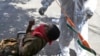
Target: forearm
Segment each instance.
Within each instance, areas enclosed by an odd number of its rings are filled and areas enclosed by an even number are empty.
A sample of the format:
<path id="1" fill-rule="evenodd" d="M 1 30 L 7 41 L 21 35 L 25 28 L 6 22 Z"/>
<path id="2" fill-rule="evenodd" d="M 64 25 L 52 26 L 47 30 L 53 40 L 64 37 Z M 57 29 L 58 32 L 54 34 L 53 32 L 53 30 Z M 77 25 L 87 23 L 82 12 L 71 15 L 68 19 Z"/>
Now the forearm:
<path id="1" fill-rule="evenodd" d="M 26 34 L 32 31 L 31 29 L 34 24 L 35 24 L 35 20 L 31 20 L 30 22 L 29 20 L 29 24 L 26 30 Z"/>
<path id="2" fill-rule="evenodd" d="M 31 32 L 32 25 L 28 25 L 27 30 L 26 28 L 26 33 Z"/>
<path id="3" fill-rule="evenodd" d="M 54 0 L 42 0 L 41 3 L 43 6 L 44 7 L 48 8 L 52 3 Z"/>
<path id="4" fill-rule="evenodd" d="M 87 9 L 94 13 L 95 10 L 97 6 L 97 0 L 87 0 L 85 3 L 85 7 L 84 5 L 85 9 Z"/>
<path id="5" fill-rule="evenodd" d="M 97 0 L 87 0 L 85 4 L 85 8 L 87 13 L 87 17 L 90 18 L 92 17 L 90 16 L 93 16 L 95 10 L 97 5 Z"/>

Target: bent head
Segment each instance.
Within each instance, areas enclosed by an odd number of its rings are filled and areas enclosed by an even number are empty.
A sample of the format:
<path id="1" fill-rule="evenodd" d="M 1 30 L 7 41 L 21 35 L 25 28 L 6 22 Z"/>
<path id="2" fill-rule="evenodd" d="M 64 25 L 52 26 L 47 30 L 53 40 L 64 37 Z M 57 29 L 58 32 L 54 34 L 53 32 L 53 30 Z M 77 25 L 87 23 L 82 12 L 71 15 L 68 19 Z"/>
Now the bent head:
<path id="1" fill-rule="evenodd" d="M 46 27 L 46 34 L 49 40 L 53 41 L 57 39 L 58 39 L 59 35 L 60 35 L 60 31 L 56 25 L 54 24 L 47 24 Z"/>

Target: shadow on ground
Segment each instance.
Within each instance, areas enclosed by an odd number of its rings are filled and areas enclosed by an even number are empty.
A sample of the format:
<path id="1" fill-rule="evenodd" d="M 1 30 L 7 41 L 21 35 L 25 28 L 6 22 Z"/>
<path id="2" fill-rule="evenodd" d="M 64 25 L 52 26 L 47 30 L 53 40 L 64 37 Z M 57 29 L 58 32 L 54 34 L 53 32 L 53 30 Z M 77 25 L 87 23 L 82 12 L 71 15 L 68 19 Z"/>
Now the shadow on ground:
<path id="1" fill-rule="evenodd" d="M 41 55 L 52 56 L 60 56 L 61 52 L 60 50 L 59 43 L 56 41 L 55 41 L 51 44 L 53 45 L 49 45 L 49 44 L 44 47 L 44 49 L 39 52 L 40 53 L 35 56 L 37 56 Z M 70 56 L 76 56 L 76 54 L 74 50 L 72 49 L 70 49 Z"/>

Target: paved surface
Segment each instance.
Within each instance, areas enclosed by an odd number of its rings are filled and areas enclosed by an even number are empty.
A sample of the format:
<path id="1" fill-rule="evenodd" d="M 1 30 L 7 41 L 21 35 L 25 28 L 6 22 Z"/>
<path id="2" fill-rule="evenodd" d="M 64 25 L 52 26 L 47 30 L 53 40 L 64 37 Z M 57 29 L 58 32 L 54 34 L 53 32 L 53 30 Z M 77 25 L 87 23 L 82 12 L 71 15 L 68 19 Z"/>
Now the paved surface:
<path id="1" fill-rule="evenodd" d="M 51 22 L 56 24 L 58 23 L 52 22 L 52 19 L 58 19 L 60 14 L 60 9 L 56 3 L 55 2 L 49 7 L 48 11 L 47 11 L 45 16 L 41 16 L 37 13 L 39 8 L 41 7 L 40 1 L 42 0 L 21 0 L 23 1 L 19 0 L 0 0 L 0 39 L 12 37 L 16 37 L 17 32 L 20 31 L 24 31 L 26 28 L 29 20 L 34 19 L 38 22 L 35 23 L 37 24 L 41 22 L 48 22 L 46 23 Z M 88 19 L 89 25 L 89 41 L 90 45 L 96 52 L 100 53 L 100 36 L 99 38 L 100 34 L 100 21 L 99 23 L 100 19 L 99 20 L 100 16 L 100 12 L 99 14 L 100 10 L 99 11 L 100 7 L 100 0 L 98 0 L 98 5 L 94 15 L 89 21 Z M 56 41 L 52 44 L 54 45 L 48 46 L 48 45 L 38 54 L 43 54 L 48 56 L 55 55 L 60 52 L 59 46 L 57 41 Z M 73 48 L 73 42 L 72 40 L 71 47 L 71 55 L 74 56 L 72 55 L 76 56 L 75 55 Z M 91 56 L 90 53 L 89 56 Z"/>
<path id="2" fill-rule="evenodd" d="M 93 17 L 88 21 L 89 23 L 89 42 L 91 46 L 96 52 L 100 54 L 100 21 L 99 23 L 100 19 L 100 12 L 99 14 L 100 10 L 100 5 L 99 7 L 100 3 L 100 0 L 98 0 L 97 9 L 96 8 L 95 13 Z"/>

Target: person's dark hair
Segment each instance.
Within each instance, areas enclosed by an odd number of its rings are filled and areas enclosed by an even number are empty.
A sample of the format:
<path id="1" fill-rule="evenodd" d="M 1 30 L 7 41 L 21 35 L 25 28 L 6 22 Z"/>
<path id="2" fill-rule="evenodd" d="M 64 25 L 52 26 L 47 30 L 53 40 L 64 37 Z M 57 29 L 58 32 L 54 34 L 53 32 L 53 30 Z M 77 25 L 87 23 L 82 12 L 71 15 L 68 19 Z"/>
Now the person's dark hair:
<path id="1" fill-rule="evenodd" d="M 47 35 L 48 39 L 52 41 L 57 39 L 58 38 L 60 34 L 60 30 L 58 28 L 55 24 L 49 24 L 48 30 L 47 31 Z"/>

